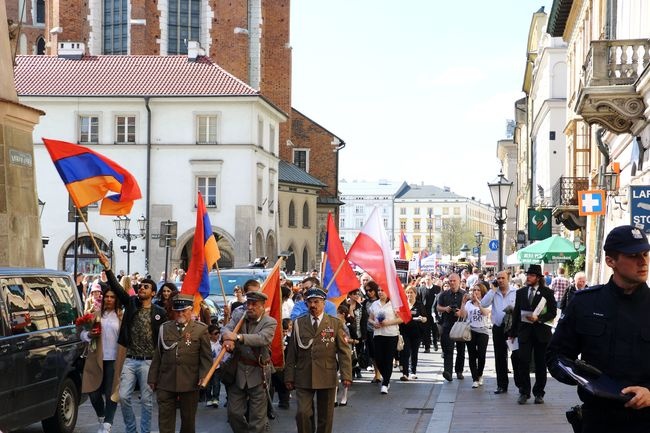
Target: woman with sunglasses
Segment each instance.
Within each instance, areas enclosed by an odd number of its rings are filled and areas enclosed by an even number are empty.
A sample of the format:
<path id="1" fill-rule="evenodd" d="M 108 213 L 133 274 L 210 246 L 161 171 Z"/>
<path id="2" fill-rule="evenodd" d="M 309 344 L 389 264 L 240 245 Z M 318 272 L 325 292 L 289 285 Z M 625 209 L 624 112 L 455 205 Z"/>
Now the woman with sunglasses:
<path id="1" fill-rule="evenodd" d="M 490 333 L 488 322 L 490 309 L 481 307 L 481 299 L 487 292 L 487 287 L 480 282 L 473 287 L 465 298 L 464 308 L 460 309 L 460 317 L 467 318 L 470 324 L 471 332 L 471 340 L 466 343 L 468 352 L 470 369 L 473 381 L 472 388 L 477 388 L 483 385 L 483 372 L 485 364 L 487 347 Z"/>

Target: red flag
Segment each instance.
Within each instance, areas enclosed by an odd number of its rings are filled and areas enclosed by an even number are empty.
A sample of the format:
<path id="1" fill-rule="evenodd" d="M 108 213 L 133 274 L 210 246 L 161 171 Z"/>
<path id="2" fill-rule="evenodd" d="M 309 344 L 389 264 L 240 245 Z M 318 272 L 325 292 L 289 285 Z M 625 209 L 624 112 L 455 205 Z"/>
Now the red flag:
<path id="1" fill-rule="evenodd" d="M 271 343 L 271 360 L 275 368 L 284 368 L 284 348 L 282 326 L 282 299 L 280 281 L 280 267 L 282 260 L 278 259 L 274 267 L 262 285 L 261 291 L 268 296 L 267 305 L 267 313 L 278 322 L 273 339 Z"/>
<path id="2" fill-rule="evenodd" d="M 392 257 L 392 250 L 380 218 L 378 208 L 375 208 L 361 231 L 356 238 L 347 255 L 348 259 L 366 271 L 381 288 L 386 291 L 393 307 L 398 313 L 405 324 L 411 320 L 411 315 L 404 289 L 397 275 L 394 261 Z"/>

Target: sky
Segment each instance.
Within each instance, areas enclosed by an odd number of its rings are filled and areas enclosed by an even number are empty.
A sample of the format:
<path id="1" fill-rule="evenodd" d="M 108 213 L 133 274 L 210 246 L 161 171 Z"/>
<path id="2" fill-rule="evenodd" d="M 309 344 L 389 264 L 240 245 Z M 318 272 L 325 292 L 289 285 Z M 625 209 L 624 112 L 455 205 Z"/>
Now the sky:
<path id="1" fill-rule="evenodd" d="M 533 15 L 542 6 L 550 13 L 553 0 L 390 0 L 293 0 L 291 4 L 292 88 L 292 106 L 344 140 L 347 146 L 341 151 L 339 178 L 349 181 L 375 181 L 380 179 L 449 187 L 458 194 L 491 203 L 487 183 L 497 177 L 500 167 L 496 154 L 497 141 L 506 138 L 506 120 L 514 118 L 514 102 L 524 96 L 522 89 L 528 33 Z"/>

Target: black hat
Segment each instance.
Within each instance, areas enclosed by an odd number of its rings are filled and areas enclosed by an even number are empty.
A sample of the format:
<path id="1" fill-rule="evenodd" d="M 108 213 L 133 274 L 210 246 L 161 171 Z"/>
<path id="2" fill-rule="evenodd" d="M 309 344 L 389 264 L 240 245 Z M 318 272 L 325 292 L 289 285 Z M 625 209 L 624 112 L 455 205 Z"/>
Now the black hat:
<path id="1" fill-rule="evenodd" d="M 543 277 L 543 272 L 542 274 L 541 266 L 536 264 L 531 264 L 526 272 L 526 274 L 532 274 L 536 275 L 540 277 Z"/>
<path id="2" fill-rule="evenodd" d="M 647 251 L 650 251 L 650 246 L 646 235 L 643 230 L 631 225 L 621 225 L 611 230 L 606 239 L 603 249 L 607 252 L 619 252 L 625 254 L 634 254 Z"/>
<path id="3" fill-rule="evenodd" d="M 181 311 L 193 307 L 194 299 L 193 295 L 185 294 L 177 294 L 173 299 L 172 306 L 172 310 L 177 311 Z"/>
<path id="4" fill-rule="evenodd" d="M 320 298 L 324 300 L 327 296 L 325 292 L 321 289 L 317 287 L 312 287 L 305 292 L 305 299 L 307 300 L 311 298 Z"/>
<path id="5" fill-rule="evenodd" d="M 268 299 L 267 295 L 259 291 L 250 291 L 246 293 L 246 300 L 249 301 L 259 301 L 264 302 Z"/>

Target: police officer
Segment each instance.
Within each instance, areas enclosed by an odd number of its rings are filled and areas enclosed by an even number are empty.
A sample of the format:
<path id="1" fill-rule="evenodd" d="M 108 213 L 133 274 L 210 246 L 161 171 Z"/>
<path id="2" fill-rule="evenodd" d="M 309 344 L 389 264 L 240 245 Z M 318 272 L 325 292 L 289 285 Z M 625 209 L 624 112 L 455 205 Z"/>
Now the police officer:
<path id="1" fill-rule="evenodd" d="M 212 364 L 212 358 L 211 347 L 206 325 L 192 319 L 193 295 L 179 294 L 172 300 L 172 308 L 176 314 L 176 320 L 166 322 L 161 326 L 159 335 L 158 346 L 154 353 L 148 377 L 149 386 L 156 391 L 159 410 L 159 427 L 160 433 L 175 433 L 176 417 L 176 401 L 180 402 L 181 424 L 180 433 L 194 433 L 196 412 L 199 399 L 199 385 L 210 369 Z"/>
<path id="2" fill-rule="evenodd" d="M 647 284 L 650 245 L 643 231 L 631 225 L 615 227 L 607 236 L 604 247 L 606 264 L 613 270 L 613 275 L 607 284 L 594 286 L 577 292 L 563 313 L 547 351 L 546 360 L 550 373 L 561 382 L 572 385 L 576 384 L 559 366 L 560 361 L 571 362 L 580 355 L 582 360 L 592 365 L 621 385 L 621 394 L 627 394 L 631 399 L 627 402 L 596 397 L 579 386 L 578 395 L 583 402 L 581 431 L 590 433 L 611 432 L 641 433 L 650 431 L 650 318 L 650 289 Z"/>

